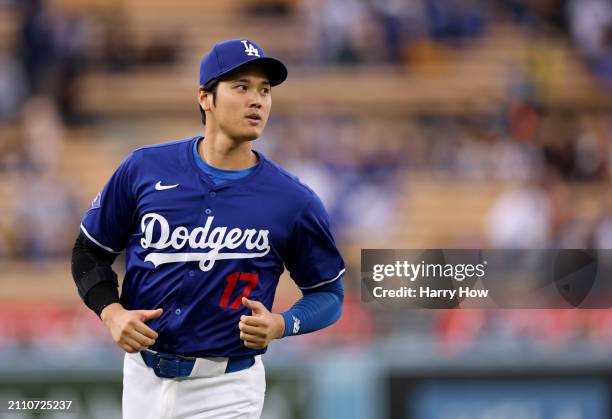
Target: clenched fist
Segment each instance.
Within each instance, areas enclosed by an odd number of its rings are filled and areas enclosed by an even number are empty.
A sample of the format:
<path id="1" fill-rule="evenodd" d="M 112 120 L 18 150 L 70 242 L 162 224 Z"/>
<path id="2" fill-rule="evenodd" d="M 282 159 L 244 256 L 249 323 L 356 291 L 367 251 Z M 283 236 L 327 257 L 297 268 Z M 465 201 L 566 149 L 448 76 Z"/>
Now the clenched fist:
<path id="1" fill-rule="evenodd" d="M 271 313 L 261 302 L 253 301 L 243 297 L 242 304 L 253 311 L 251 316 L 242 315 L 239 323 L 240 337 L 246 347 L 253 349 L 262 349 L 268 346 L 271 341 L 283 337 L 285 328 L 284 318 L 279 314 Z"/>
<path id="2" fill-rule="evenodd" d="M 100 316 L 104 324 L 107 328 L 116 344 L 125 351 L 131 353 L 135 353 L 143 350 L 154 344 L 158 336 L 155 331 L 145 324 L 146 321 L 157 318 L 162 315 L 163 309 L 159 308 L 155 310 L 126 310 L 118 303 L 113 303 L 103 309 Z"/>

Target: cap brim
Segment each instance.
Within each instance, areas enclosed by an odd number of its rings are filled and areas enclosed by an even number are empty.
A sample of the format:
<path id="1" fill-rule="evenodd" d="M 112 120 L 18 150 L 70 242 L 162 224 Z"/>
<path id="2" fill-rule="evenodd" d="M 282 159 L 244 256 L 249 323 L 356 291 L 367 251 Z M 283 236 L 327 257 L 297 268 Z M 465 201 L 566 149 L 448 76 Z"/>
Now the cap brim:
<path id="1" fill-rule="evenodd" d="M 264 72 L 268 75 L 271 86 L 275 86 L 280 84 L 286 80 L 288 73 L 286 66 L 280 61 L 274 58 L 268 57 L 263 57 L 250 62 L 260 62 L 264 68 Z"/>
<path id="2" fill-rule="evenodd" d="M 228 70 L 217 78 L 221 78 L 224 77 L 232 72 L 250 64 L 256 63 L 261 64 L 263 70 L 267 75 L 271 86 L 275 86 L 280 84 L 286 80 L 288 73 L 286 66 L 281 61 L 271 57 L 258 57 L 240 64 Z"/>

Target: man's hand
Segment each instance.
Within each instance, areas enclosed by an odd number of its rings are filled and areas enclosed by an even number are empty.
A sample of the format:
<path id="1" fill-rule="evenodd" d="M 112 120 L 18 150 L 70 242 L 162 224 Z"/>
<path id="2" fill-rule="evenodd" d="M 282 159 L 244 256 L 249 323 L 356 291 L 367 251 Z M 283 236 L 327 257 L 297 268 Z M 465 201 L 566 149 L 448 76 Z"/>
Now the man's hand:
<path id="1" fill-rule="evenodd" d="M 155 331 L 145 324 L 146 321 L 157 318 L 162 315 L 163 309 L 159 308 L 155 310 L 126 310 L 118 303 L 113 303 L 103 309 L 100 316 L 104 324 L 110 332 L 113 339 L 118 346 L 127 352 L 132 353 L 141 351 L 154 344 L 158 336 Z"/>
<path id="2" fill-rule="evenodd" d="M 252 349 L 264 349 L 272 340 L 280 338 L 284 335 L 285 325 L 284 319 L 280 314 L 270 313 L 261 302 L 253 301 L 243 297 L 242 304 L 253 311 L 251 316 L 242 315 L 239 323 L 240 337 L 244 342 L 245 346 Z"/>

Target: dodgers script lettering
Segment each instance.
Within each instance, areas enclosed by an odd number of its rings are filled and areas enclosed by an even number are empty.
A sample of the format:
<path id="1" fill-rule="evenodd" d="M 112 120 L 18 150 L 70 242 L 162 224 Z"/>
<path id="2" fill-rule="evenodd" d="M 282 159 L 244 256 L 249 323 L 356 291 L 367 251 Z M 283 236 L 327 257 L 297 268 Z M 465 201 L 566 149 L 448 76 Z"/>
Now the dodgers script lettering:
<path id="1" fill-rule="evenodd" d="M 199 261 L 199 268 L 203 271 L 210 271 L 217 260 L 232 259 L 242 259 L 262 257 L 268 254 L 270 250 L 269 241 L 269 230 L 264 230 L 232 228 L 229 232 L 227 227 L 218 226 L 211 229 L 214 220 L 213 216 L 208 217 L 203 227 L 197 227 L 190 231 L 185 226 L 179 226 L 171 231 L 169 223 L 162 215 L 155 213 L 148 213 L 141 218 L 141 228 L 143 236 L 140 243 L 145 250 L 150 248 L 161 250 L 171 247 L 176 250 L 183 250 L 188 244 L 190 249 L 211 249 L 207 252 L 194 252 L 166 253 L 152 252 L 146 256 L 145 261 L 152 262 L 156 268 L 161 264 Z M 241 253 L 227 252 L 222 254 L 221 250 L 226 249 L 233 250 L 242 246 L 251 252 Z M 155 235 L 156 230 L 160 233 Z"/>

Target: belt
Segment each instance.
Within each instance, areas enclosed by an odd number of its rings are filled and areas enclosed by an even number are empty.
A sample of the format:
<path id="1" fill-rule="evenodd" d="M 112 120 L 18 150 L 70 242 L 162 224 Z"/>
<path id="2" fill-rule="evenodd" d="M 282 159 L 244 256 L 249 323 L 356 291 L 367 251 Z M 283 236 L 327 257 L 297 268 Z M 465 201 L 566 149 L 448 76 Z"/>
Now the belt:
<path id="1" fill-rule="evenodd" d="M 154 352 L 146 350 L 140 353 L 145 364 L 152 369 L 157 376 L 163 378 L 170 378 L 187 377 L 191 375 L 195 364 L 198 358 L 186 357 L 178 355 L 159 352 Z M 227 363 L 224 373 L 230 373 L 240 371 L 251 367 L 255 362 L 254 356 L 243 356 L 239 357 L 231 357 L 227 358 Z"/>

